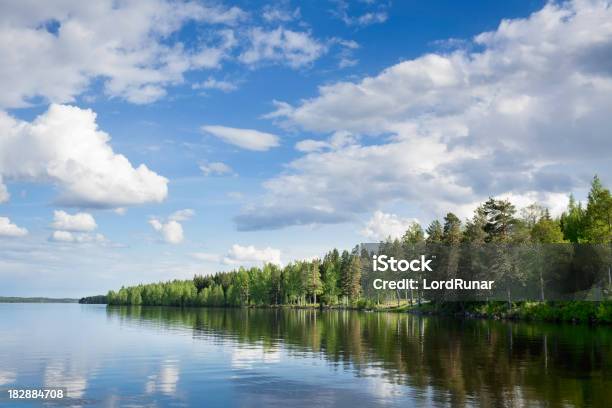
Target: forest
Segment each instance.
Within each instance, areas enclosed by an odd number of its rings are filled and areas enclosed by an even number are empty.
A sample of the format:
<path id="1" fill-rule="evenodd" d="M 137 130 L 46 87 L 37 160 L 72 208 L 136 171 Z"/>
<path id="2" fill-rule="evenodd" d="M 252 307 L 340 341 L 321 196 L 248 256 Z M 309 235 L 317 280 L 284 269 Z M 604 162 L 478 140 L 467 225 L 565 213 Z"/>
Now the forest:
<path id="1" fill-rule="evenodd" d="M 352 251 L 332 249 L 320 259 L 295 261 L 282 267 L 272 264 L 217 273 L 213 275 L 196 275 L 190 280 L 178 280 L 124 287 L 117 291 L 109 291 L 105 298 L 109 305 L 192 306 L 215 306 L 219 307 L 288 305 L 302 307 L 307 306 L 375 308 L 391 304 L 395 307 L 445 303 L 462 299 L 419 293 L 400 293 L 396 291 L 372 291 L 368 282 L 368 269 L 373 248 L 366 245 L 358 245 Z M 576 201 L 571 194 L 567 209 L 558 217 L 553 218 L 547 208 L 535 203 L 519 210 L 507 200 L 491 198 L 476 208 L 472 217 L 462 222 L 452 211 L 441 220 L 434 220 L 425 228 L 414 222 L 400 239 L 389 239 L 373 247 L 378 252 L 399 251 L 405 253 L 421 251 L 425 248 L 460 248 L 442 257 L 446 265 L 454 258 L 454 274 L 472 274 L 473 268 L 462 272 L 461 265 L 465 264 L 478 248 L 493 245 L 497 248 L 533 248 L 537 245 L 598 245 L 599 267 L 603 266 L 603 275 L 599 272 L 590 277 L 572 276 L 572 281 L 585 281 L 586 288 L 604 282 L 597 299 L 584 299 L 603 301 L 609 299 L 612 280 L 610 273 L 610 251 L 612 240 L 612 196 L 596 175 L 592 181 L 586 205 Z M 541 303 L 550 300 L 544 293 L 545 281 L 559 280 L 559 273 L 552 270 L 547 278 L 540 272 L 526 276 L 512 275 L 513 283 L 520 282 L 522 286 L 533 289 Z M 508 284 L 504 289 L 509 307 L 521 299 L 513 295 Z M 504 270 L 504 262 L 498 262 L 494 268 Z M 498 250 L 501 258 L 508 257 L 504 250 Z M 536 253 L 536 258 L 545 258 L 541 253 Z M 609 302 L 603 302 L 605 307 L 609 308 Z"/>

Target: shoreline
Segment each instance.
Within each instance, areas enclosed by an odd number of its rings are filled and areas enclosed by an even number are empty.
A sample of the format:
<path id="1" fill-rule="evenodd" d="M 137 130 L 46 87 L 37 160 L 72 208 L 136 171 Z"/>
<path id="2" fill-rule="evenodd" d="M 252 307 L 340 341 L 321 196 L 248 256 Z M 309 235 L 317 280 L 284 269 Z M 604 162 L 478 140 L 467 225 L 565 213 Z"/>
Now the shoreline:
<path id="1" fill-rule="evenodd" d="M 192 309 L 203 308 L 234 308 L 257 309 L 296 309 L 329 311 L 338 310 L 386 313 L 405 313 L 423 316 L 450 317 L 465 319 L 485 319 L 490 320 L 513 321 L 571 324 L 602 325 L 612 325 L 612 301 L 599 301 L 529 302 L 514 302 L 509 310 L 506 302 L 500 301 L 498 302 L 487 302 L 462 304 L 458 302 L 434 304 L 430 303 L 423 303 L 419 305 L 399 304 L 401 305 L 374 305 L 370 307 L 363 305 L 326 305 L 316 304 L 293 305 L 289 304 L 271 305 L 225 306 L 183 306 L 161 305 L 106 305 L 113 307 L 167 307 Z"/>

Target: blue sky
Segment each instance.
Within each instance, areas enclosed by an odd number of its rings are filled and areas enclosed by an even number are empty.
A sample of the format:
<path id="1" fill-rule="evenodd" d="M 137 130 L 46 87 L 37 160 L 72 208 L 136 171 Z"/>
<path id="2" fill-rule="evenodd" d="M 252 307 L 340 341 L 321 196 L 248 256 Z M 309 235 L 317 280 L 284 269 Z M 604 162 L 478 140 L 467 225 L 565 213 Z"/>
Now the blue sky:
<path id="1" fill-rule="evenodd" d="M 281 263 L 319 256 L 331 247 L 351 248 L 355 243 L 399 235 L 414 219 L 425 224 L 451 210 L 464 218 L 489 195 L 508 198 L 520 208 L 538 200 L 557 214 L 565 207 L 569 191 L 583 199 L 591 177 L 597 172 L 609 186 L 611 143 L 609 110 L 612 105 L 612 9 L 605 1 L 407 2 L 362 1 L 270 2 L 173 2 L 158 0 L 125 2 L 100 1 L 95 7 L 78 1 L 0 3 L 0 191 L 0 295 L 83 296 L 134 283 L 180 278 L 269 261 Z"/>

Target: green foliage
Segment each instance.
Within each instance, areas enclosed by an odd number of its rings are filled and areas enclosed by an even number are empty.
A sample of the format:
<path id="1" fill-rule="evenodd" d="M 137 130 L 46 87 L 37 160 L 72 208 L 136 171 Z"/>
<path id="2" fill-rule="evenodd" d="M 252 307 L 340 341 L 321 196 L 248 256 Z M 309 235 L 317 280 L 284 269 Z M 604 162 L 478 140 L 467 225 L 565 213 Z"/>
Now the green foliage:
<path id="1" fill-rule="evenodd" d="M 484 229 L 486 222 L 483 205 L 476 208 L 476 209 L 472 219 L 467 221 L 465 227 L 463 231 L 462 242 L 466 243 L 481 244 L 485 242 L 486 237 L 486 233 Z"/>
<path id="2" fill-rule="evenodd" d="M 490 242 L 509 242 L 513 228 L 518 223 L 514 216 L 516 209 L 508 200 L 497 200 L 490 197 L 483 205 L 482 209 L 485 221 L 483 228 L 486 235 L 485 241 Z"/>
<path id="3" fill-rule="evenodd" d="M 532 241 L 540 243 L 560 243 L 564 242 L 563 232 L 562 232 L 560 223 L 553 221 L 548 214 L 547 211 L 544 216 L 535 222 L 535 223 L 531 229 L 530 234 Z"/>
<path id="4" fill-rule="evenodd" d="M 595 176 L 592 181 L 587 203 L 586 210 L 570 194 L 570 199 L 568 209 L 562 215 L 560 221 L 564 237 L 571 242 L 578 243 L 608 243 L 612 242 L 612 197 L 609 189 L 605 188 L 602 184 L 599 178 Z"/>
<path id="5" fill-rule="evenodd" d="M 426 240 L 428 243 L 441 243 L 443 240 L 443 231 L 442 226 L 438 220 L 434 220 L 428 227 L 426 231 L 428 236 Z"/>
<path id="6" fill-rule="evenodd" d="M 419 244 L 424 242 L 425 238 L 423 230 L 420 224 L 414 221 L 409 227 L 405 233 L 402 238 L 402 242 L 405 244 L 412 245 Z"/>
<path id="7" fill-rule="evenodd" d="M 612 302 L 567 301 L 569 302 L 515 302 L 509 310 L 504 302 L 473 303 L 467 306 L 467 313 L 483 317 L 516 319 L 536 321 L 588 323 L 598 322 L 607 323 L 612 322 Z"/>
<path id="8" fill-rule="evenodd" d="M 79 299 L 78 303 L 83 304 L 107 304 L 108 300 L 106 295 L 96 295 L 98 296 L 94 296 L 84 297 L 80 299 Z"/>
<path id="9" fill-rule="evenodd" d="M 572 277 L 573 283 L 588 290 L 604 278 L 609 286 L 599 287 L 597 293 L 586 293 L 585 298 L 596 300 L 604 299 L 612 294 L 612 272 L 605 266 L 610 264 L 610 246 L 601 244 L 595 248 L 568 248 L 567 252 L 545 245 L 565 242 L 606 244 L 611 242 L 612 197 L 596 176 L 592 183 L 585 210 L 571 195 L 567 210 L 559 219 L 553 219 L 546 208 L 536 203 L 522 209 L 518 218 L 515 207 L 508 201 L 490 198 L 475 210 L 474 215 L 463 224 L 455 214 L 448 212 L 442 224 L 436 219 L 427 228 L 427 239 L 420 224 L 413 222 L 399 240 L 381 242 L 379 251 L 401 258 L 409 259 L 424 253 L 437 254 L 434 278 L 457 277 L 468 279 L 495 279 L 507 295 L 507 301 L 472 304 L 472 312 L 487 316 L 562 321 L 597 321 L 612 322 L 612 307 L 609 303 L 585 302 L 545 303 L 546 296 L 552 297 L 544 288 L 563 290 L 562 284 L 571 265 L 591 260 L 592 268 Z M 422 308 L 456 309 L 457 305 L 464 307 L 464 302 L 451 303 L 443 291 L 436 297 L 419 289 L 394 290 L 385 292 L 370 290 L 362 284 L 368 280 L 370 254 L 365 247 L 358 246 L 351 251 L 333 249 L 320 260 L 296 261 L 281 267 L 270 264 L 204 276 L 198 274 L 191 280 L 176 280 L 122 288 L 95 299 L 102 299 L 112 305 L 222 306 L 313 305 L 340 305 L 367 309 L 387 307 L 392 303 L 397 310 L 417 304 Z M 516 302 L 515 290 L 527 288 L 531 294 L 538 293 L 541 302 Z M 495 253 L 478 251 L 486 241 L 499 244 Z M 486 276 L 476 271 L 475 265 L 485 265 Z M 440 245 L 451 246 L 450 250 L 436 252 Z M 417 272 L 413 277 L 424 277 Z"/>
<path id="10" fill-rule="evenodd" d="M 609 243 L 612 239 L 612 197 L 609 190 L 604 188 L 599 178 L 595 176 L 592 182 L 590 191 L 588 197 L 588 201 L 586 211 L 584 215 L 584 236 L 587 241 L 593 243 Z"/>
<path id="11" fill-rule="evenodd" d="M 450 211 L 444 218 L 444 224 L 443 229 L 442 240 L 445 244 L 454 245 L 460 243 L 462 238 L 461 222 L 457 216 Z"/>
<path id="12" fill-rule="evenodd" d="M 565 239 L 573 243 L 578 243 L 584 241 L 584 211 L 580 202 L 577 203 L 573 195 L 570 195 L 568 207 L 567 211 L 562 214 L 560 219 L 561 227 Z"/>

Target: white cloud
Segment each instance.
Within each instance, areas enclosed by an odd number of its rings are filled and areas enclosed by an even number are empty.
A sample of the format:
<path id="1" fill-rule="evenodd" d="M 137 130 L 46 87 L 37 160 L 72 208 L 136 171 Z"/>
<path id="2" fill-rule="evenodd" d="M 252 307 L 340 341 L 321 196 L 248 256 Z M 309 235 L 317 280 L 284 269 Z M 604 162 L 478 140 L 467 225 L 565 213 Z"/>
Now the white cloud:
<path id="1" fill-rule="evenodd" d="M 243 246 L 236 244 L 234 244 L 223 259 L 223 263 L 230 265 L 237 265 L 260 264 L 264 263 L 281 264 L 281 251 L 270 247 L 259 249 L 251 245 L 247 246 Z"/>
<path id="2" fill-rule="evenodd" d="M 262 16 L 265 21 L 269 23 L 280 22 L 286 23 L 296 19 L 300 18 L 301 13 L 299 8 L 297 8 L 292 11 L 288 9 L 270 5 L 266 5 L 263 9 Z"/>
<path id="3" fill-rule="evenodd" d="M 81 212 L 71 215 L 64 211 L 60 210 L 58 211 L 54 211 L 54 220 L 52 224 L 52 227 L 57 230 L 61 230 L 77 232 L 90 232 L 96 229 L 97 225 L 93 216 L 88 213 Z"/>
<path id="4" fill-rule="evenodd" d="M 223 92 L 230 92 L 238 89 L 237 84 L 233 82 L 222 80 L 217 80 L 211 77 L 209 77 L 206 81 L 192 85 L 192 89 L 212 89 L 219 90 Z"/>
<path id="5" fill-rule="evenodd" d="M 5 217 L 0 217 L 0 237 L 21 237 L 27 235 L 28 233 L 27 229 L 19 227 L 11 222 L 9 218 Z"/>
<path id="6" fill-rule="evenodd" d="M 389 6 L 385 3 L 376 5 L 376 9 L 372 11 L 371 7 L 375 2 L 365 2 L 364 7 L 365 5 L 366 10 L 361 11 L 362 15 L 358 13 L 354 14 L 349 14 L 349 2 L 342 0 L 336 0 L 336 9 L 332 12 L 348 26 L 358 26 L 363 27 L 378 23 L 384 23 L 388 18 L 387 7 Z"/>
<path id="7" fill-rule="evenodd" d="M 202 126 L 202 130 L 214 136 L 219 138 L 225 142 L 248 150 L 259 151 L 265 151 L 271 148 L 279 145 L 279 140 L 278 136 L 272 134 L 250 129 L 233 128 L 224 126 L 217 126 L 210 125 L 206 126 Z"/>
<path id="8" fill-rule="evenodd" d="M 105 245 L 110 243 L 103 234 L 93 232 L 97 227 L 94 217 L 90 213 L 79 212 L 74 214 L 70 214 L 61 210 L 56 210 L 54 213 L 54 219 L 51 225 L 54 230 L 49 238 L 49 241 L 65 243 L 88 244 L 101 244 Z"/>
<path id="9" fill-rule="evenodd" d="M 279 27 L 273 30 L 267 31 L 261 28 L 257 27 L 250 30 L 248 34 L 250 45 L 239 57 L 240 62 L 251 65 L 263 62 L 269 62 L 285 64 L 292 68 L 299 68 L 308 65 L 317 59 L 327 51 L 327 46 L 312 38 L 310 34 L 306 32 L 298 32 Z"/>
<path id="10" fill-rule="evenodd" d="M 162 201 L 167 197 L 167 179 L 148 169 L 144 163 L 134 168 L 125 156 L 115 153 L 110 145 L 110 136 L 99 129 L 96 123 L 96 115 L 92 110 L 62 105 L 51 105 L 48 110 L 31 122 L 19 121 L 0 110 L 0 174 L 7 180 L 14 180 L 40 182 L 50 182 L 59 187 L 62 193 L 58 201 L 67 205 L 78 205 L 84 207 L 115 207 Z"/>
<path id="11" fill-rule="evenodd" d="M 118 2 L 110 0 L 97 1 L 95 7 L 80 1 L 47 2 L 43 4 L 26 0 L 4 4 L 0 16 L 0 58 L 3 62 L 0 67 L 0 107 L 23 107 L 36 97 L 59 103 L 72 102 L 76 96 L 87 90 L 94 81 L 101 78 L 105 93 L 112 97 L 121 97 L 135 103 L 148 103 L 164 96 L 166 86 L 183 82 L 183 73 L 190 70 L 217 67 L 234 43 L 226 41 L 226 31 L 218 25 L 231 26 L 246 18 L 246 13 L 237 7 L 208 6 L 197 2 L 177 2 L 161 0 L 130 2 Z M 189 22 L 212 27 L 212 34 L 190 47 L 170 38 Z"/>
<path id="12" fill-rule="evenodd" d="M 10 197 L 10 195 L 6 186 L 3 182 L 2 174 L 0 174 L 0 203 L 3 203 L 8 201 Z"/>
<path id="13" fill-rule="evenodd" d="M 352 145 L 356 145 L 357 141 L 355 137 L 350 132 L 342 131 L 338 131 L 331 136 L 328 141 L 324 141 L 307 139 L 297 142 L 295 146 L 296 150 L 307 153 L 323 151 L 324 150 L 335 150 L 344 148 Z"/>
<path id="14" fill-rule="evenodd" d="M 178 244 L 182 242 L 184 238 L 184 235 L 182 225 L 176 221 L 170 221 L 163 223 L 156 219 L 151 219 L 149 222 L 152 227 L 157 231 L 162 233 L 163 238 L 165 242 L 172 244 Z"/>
<path id="15" fill-rule="evenodd" d="M 183 209 L 175 212 L 169 216 L 166 222 L 157 218 L 150 218 L 149 223 L 155 231 L 160 232 L 165 242 L 172 244 L 180 244 L 184 239 L 184 234 L 182 224 L 180 223 L 188 220 L 195 215 L 195 211 L 191 209 Z"/>
<path id="16" fill-rule="evenodd" d="M 118 215 L 122 216 L 126 214 L 127 213 L 127 209 L 124 207 L 119 207 L 114 209 L 113 208 L 113 212 Z"/>
<path id="17" fill-rule="evenodd" d="M 192 209 L 182 209 L 184 210 L 179 210 L 171 214 L 168 219 L 174 221 L 178 221 L 180 222 L 185 221 L 191 218 L 195 215 L 195 211 Z"/>
<path id="18" fill-rule="evenodd" d="M 385 213 L 381 211 L 375 211 L 371 219 L 366 224 L 361 233 L 365 237 L 374 241 L 382 241 L 388 238 L 394 239 L 402 237 L 411 224 L 419 221 L 413 218 L 404 218 L 400 217 L 395 214 Z"/>
<path id="19" fill-rule="evenodd" d="M 338 45 L 339 49 L 335 57 L 338 59 L 338 68 L 341 69 L 354 66 L 358 64 L 359 60 L 354 57 L 354 52 L 360 47 L 358 43 L 352 40 L 346 40 L 338 37 L 334 37 L 329 41 L 329 45 Z"/>
<path id="20" fill-rule="evenodd" d="M 107 244 L 108 240 L 102 234 L 96 233 L 77 233 L 69 231 L 63 230 L 57 230 L 52 233 L 49 239 L 54 242 L 73 243 L 83 244 L 84 243 L 103 244 Z"/>
<path id="21" fill-rule="evenodd" d="M 281 252 L 280 250 L 269 247 L 259 249 L 251 245 L 247 246 L 242 246 L 234 243 L 225 256 L 221 256 L 217 254 L 205 252 L 199 252 L 191 253 L 192 257 L 200 261 L 212 263 L 222 263 L 228 265 L 240 266 L 259 265 L 266 263 L 281 264 Z"/>
<path id="22" fill-rule="evenodd" d="M 223 175 L 229 175 L 234 174 L 232 168 L 228 165 L 224 163 L 220 162 L 213 162 L 209 163 L 200 165 L 201 170 L 205 176 L 214 175 L 222 176 Z"/>
<path id="23" fill-rule="evenodd" d="M 285 173 L 264 182 L 266 193 L 257 205 L 248 207 L 235 219 L 239 230 L 275 229 L 293 225 L 336 223 L 350 220 L 358 213 L 373 211 L 378 204 L 411 198 L 423 205 L 428 205 L 432 202 L 452 208 L 451 203 L 460 202 L 467 197 L 474 199 L 471 189 L 455 184 L 452 175 L 434 172 L 438 167 L 470 154 L 462 149 L 451 150 L 444 144 L 433 139 L 364 146 L 360 144 L 351 144 L 339 149 L 310 153 L 290 163 Z"/>
<path id="24" fill-rule="evenodd" d="M 378 12 L 369 12 L 359 16 L 351 21 L 352 23 L 357 25 L 364 26 L 373 24 L 378 23 L 384 23 L 388 18 L 388 14 L 382 10 Z"/>
<path id="25" fill-rule="evenodd" d="M 511 192 L 498 195 L 494 198 L 507 200 L 514 204 L 517 209 L 524 208 L 536 202 L 544 206 L 550 210 L 551 216 L 555 217 L 560 216 L 562 212 L 566 210 L 569 200 L 569 194 L 564 193 L 529 191 L 518 193 Z"/>
<path id="26" fill-rule="evenodd" d="M 75 239 L 72 233 L 67 231 L 54 231 L 51 236 L 51 240 L 58 242 L 74 242 Z"/>
<path id="27" fill-rule="evenodd" d="M 356 59 L 348 57 L 341 57 L 339 63 L 338 61 L 338 66 L 340 69 L 355 66 L 360 62 Z"/>
<path id="28" fill-rule="evenodd" d="M 248 206 L 236 220 L 240 229 L 277 228 L 290 225 L 344 221 L 359 213 L 373 211 L 391 202 L 408 202 L 420 206 L 419 218 L 429 218 L 485 200 L 488 196 L 505 194 L 524 195 L 534 191 L 555 196 L 587 183 L 594 173 L 610 174 L 609 153 L 612 149 L 609 133 L 612 123 L 608 107 L 612 105 L 612 70 L 609 57 L 612 45 L 612 8 L 599 1 L 578 1 L 566 3 L 549 3 L 541 10 L 524 19 L 504 20 L 495 31 L 475 36 L 475 52 L 463 47 L 449 53 L 429 54 L 391 66 L 380 73 L 355 82 L 339 82 L 321 86 L 317 96 L 303 100 L 295 106 L 277 101 L 277 110 L 268 116 L 290 127 L 321 133 L 344 131 L 361 136 L 360 141 L 335 150 L 326 142 L 302 141 L 295 147 L 307 154 L 289 164 L 284 173 L 264 183 L 266 193 L 257 205 Z"/>

